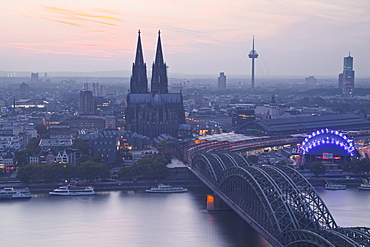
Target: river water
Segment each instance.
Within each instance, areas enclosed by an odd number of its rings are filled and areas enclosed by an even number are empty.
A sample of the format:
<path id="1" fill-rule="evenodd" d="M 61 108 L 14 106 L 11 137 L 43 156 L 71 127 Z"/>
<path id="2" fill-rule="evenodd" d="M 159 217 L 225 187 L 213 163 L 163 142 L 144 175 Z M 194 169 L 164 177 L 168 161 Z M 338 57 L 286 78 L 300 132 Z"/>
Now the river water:
<path id="1" fill-rule="evenodd" d="M 94 196 L 74 197 L 52 197 L 46 193 L 34 194 L 31 200 L 0 201 L 0 246 L 92 246 L 165 247 L 212 247 L 260 247 L 270 246 L 262 238 L 232 211 L 209 212 L 205 209 L 206 205 L 205 195 L 210 192 L 204 187 L 190 188 L 189 193 L 173 194 L 154 194 L 146 193 L 141 190 L 134 190 L 99 192 Z M 329 191 L 319 190 L 320 195 L 330 209 L 338 224 L 342 226 L 370 226 L 369 208 L 370 196 L 370 191 L 359 191 L 355 189 L 349 189 L 345 191 Z"/>

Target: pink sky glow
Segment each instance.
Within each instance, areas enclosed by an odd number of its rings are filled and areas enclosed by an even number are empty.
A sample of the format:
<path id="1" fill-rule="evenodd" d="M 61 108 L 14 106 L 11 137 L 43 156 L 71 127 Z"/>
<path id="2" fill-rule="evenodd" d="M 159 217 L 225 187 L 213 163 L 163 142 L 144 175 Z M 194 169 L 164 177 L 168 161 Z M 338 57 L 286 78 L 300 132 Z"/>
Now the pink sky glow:
<path id="1" fill-rule="evenodd" d="M 137 38 L 137 30 L 141 30 L 145 60 L 149 68 L 153 62 L 158 30 L 161 30 L 165 60 L 169 66 L 169 73 L 199 74 L 218 75 L 221 70 L 227 75 L 250 76 L 250 61 L 247 56 L 251 48 L 251 39 L 255 34 L 256 50 L 260 55 L 256 62 L 256 73 L 260 76 L 286 75 L 315 76 L 336 76 L 342 70 L 343 58 L 350 52 L 353 57 L 356 76 L 370 76 L 370 1 L 364 0 L 345 1 L 341 0 L 307 0 L 303 1 L 285 0 L 276 1 L 270 0 L 232 0 L 228 1 L 210 0 L 159 0 L 155 1 L 143 0 L 130 1 L 122 0 L 65 0 L 61 1 L 39 0 L 1 0 L 0 13 L 2 17 L 0 55 L 0 71 L 30 71 L 37 72 L 60 71 L 95 71 L 130 70 L 134 60 Z"/>

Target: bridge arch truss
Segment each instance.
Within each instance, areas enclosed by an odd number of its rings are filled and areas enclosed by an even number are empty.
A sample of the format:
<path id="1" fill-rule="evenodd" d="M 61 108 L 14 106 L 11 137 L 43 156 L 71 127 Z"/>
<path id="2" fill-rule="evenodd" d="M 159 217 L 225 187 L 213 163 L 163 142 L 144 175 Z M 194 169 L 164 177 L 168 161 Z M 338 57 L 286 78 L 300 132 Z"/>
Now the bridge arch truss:
<path id="1" fill-rule="evenodd" d="M 217 194 L 222 195 L 222 198 L 226 198 L 225 202 L 247 217 L 249 223 L 256 226 L 275 238 L 283 246 L 370 246 L 370 236 L 368 228 L 339 228 L 325 204 L 307 180 L 294 169 L 287 166 L 270 166 L 264 167 L 250 166 L 243 157 L 234 153 L 209 153 L 195 156 L 191 163 L 190 169 L 207 184 Z"/>

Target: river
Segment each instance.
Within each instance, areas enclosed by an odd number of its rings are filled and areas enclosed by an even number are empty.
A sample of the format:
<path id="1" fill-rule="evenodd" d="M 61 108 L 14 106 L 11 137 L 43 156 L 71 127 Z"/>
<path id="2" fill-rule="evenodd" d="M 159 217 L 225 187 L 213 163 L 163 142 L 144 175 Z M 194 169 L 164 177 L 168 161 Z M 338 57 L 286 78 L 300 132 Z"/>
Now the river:
<path id="1" fill-rule="evenodd" d="M 163 247 L 209 247 L 264 247 L 270 245 L 232 211 L 209 212 L 205 209 L 206 203 L 205 195 L 210 192 L 204 187 L 190 188 L 189 193 L 173 194 L 154 194 L 146 193 L 141 190 L 130 190 L 99 192 L 93 196 L 71 197 L 53 197 L 45 193 L 33 194 L 33 199 L 25 200 L 0 201 L 0 231 L 1 235 L 0 246 L 36 246 L 94 246 Z M 359 191 L 355 189 L 349 189 L 344 191 L 332 191 L 318 190 L 337 222 L 341 226 L 370 226 L 368 207 L 370 200 L 370 191 Z"/>

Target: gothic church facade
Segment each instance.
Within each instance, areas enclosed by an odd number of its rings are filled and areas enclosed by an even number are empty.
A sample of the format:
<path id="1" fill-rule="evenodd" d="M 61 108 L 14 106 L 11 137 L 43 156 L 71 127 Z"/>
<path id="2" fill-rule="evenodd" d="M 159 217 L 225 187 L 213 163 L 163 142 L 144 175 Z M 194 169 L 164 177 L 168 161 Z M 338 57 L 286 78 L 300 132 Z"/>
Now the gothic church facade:
<path id="1" fill-rule="evenodd" d="M 127 97 L 127 105 L 125 114 L 126 124 L 126 130 L 134 132 L 153 138 L 157 137 L 162 134 L 168 134 L 177 137 L 179 128 L 182 124 L 185 124 L 185 114 L 183 104 L 182 93 L 168 93 L 167 64 L 164 62 L 161 41 L 160 32 L 158 34 L 157 48 L 154 62 L 152 67 L 151 90 L 148 92 L 148 83 L 146 65 L 144 62 L 141 42 L 140 31 L 139 31 L 137 47 L 135 61 L 132 68 L 132 75 L 130 81 L 130 91 Z"/>

